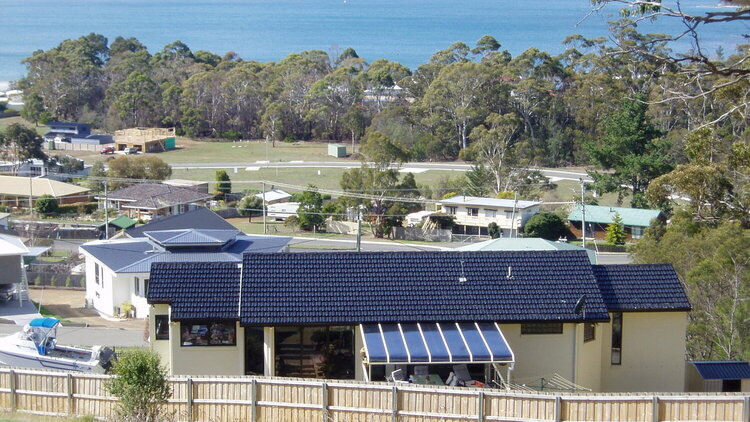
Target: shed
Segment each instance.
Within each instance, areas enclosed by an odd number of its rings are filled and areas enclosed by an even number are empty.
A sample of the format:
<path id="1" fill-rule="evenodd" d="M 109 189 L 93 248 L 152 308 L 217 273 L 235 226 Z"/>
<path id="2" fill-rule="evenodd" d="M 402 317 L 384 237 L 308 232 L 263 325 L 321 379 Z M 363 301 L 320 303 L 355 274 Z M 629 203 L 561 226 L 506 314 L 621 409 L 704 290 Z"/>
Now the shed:
<path id="1" fill-rule="evenodd" d="M 347 156 L 346 147 L 346 146 L 338 144 L 329 144 L 328 147 L 328 155 L 331 156 L 338 158 L 343 158 Z"/>
<path id="2" fill-rule="evenodd" d="M 745 361 L 688 361 L 686 371 L 686 390 L 692 392 L 750 392 L 750 363 Z"/>

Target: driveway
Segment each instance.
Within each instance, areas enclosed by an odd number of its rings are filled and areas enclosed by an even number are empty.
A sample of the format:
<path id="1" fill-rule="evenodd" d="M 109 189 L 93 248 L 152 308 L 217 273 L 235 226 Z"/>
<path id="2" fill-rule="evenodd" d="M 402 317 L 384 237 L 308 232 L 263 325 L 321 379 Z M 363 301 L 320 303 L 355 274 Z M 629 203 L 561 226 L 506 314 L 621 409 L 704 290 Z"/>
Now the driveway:
<path id="1" fill-rule="evenodd" d="M 40 304 L 50 313 L 58 316 L 62 319 L 74 324 L 92 327 L 102 327 L 143 330 L 146 321 L 142 319 L 125 319 L 105 318 L 101 317 L 97 311 L 93 309 L 84 307 L 85 301 L 85 291 L 81 290 L 63 289 L 30 289 L 29 293 L 32 300 Z"/>

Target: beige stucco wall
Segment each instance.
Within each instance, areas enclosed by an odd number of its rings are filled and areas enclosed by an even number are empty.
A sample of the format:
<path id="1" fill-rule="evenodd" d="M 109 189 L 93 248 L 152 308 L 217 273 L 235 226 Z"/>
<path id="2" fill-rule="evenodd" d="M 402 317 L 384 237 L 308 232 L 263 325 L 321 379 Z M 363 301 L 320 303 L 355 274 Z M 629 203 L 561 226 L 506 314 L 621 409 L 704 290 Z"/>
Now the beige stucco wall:
<path id="1" fill-rule="evenodd" d="M 521 335 L 521 324 L 500 324 L 501 329 L 515 357 L 515 366 L 512 375 L 512 383 L 527 383 L 539 385 L 539 378 L 543 377 L 548 379 L 556 373 L 569 380 L 573 380 L 573 366 L 574 324 L 563 324 L 563 334 L 545 334 Z"/>
<path id="2" fill-rule="evenodd" d="M 235 321 L 236 334 L 236 346 L 204 346 L 182 347 L 180 343 L 180 323 L 170 324 L 171 371 L 172 375 L 244 375 L 245 366 L 244 347 L 245 341 L 243 328 Z"/>
<path id="3" fill-rule="evenodd" d="M 574 382 L 582 387 L 589 388 L 594 391 L 601 391 L 601 355 L 603 326 L 609 326 L 609 324 L 596 324 L 595 329 L 594 340 L 584 342 L 584 324 L 577 324 L 577 358 L 576 375 L 574 378 Z"/>
<path id="4" fill-rule="evenodd" d="M 149 340 L 151 349 L 159 355 L 162 363 L 167 369 L 170 374 L 172 373 L 171 366 L 170 340 L 156 340 L 155 331 L 155 315 L 169 315 L 170 308 L 169 305 L 163 304 L 157 304 L 155 305 L 150 305 L 149 314 Z M 179 324 L 170 321 L 170 339 L 179 333 Z"/>
<path id="5" fill-rule="evenodd" d="M 623 316 L 622 343 L 622 365 L 611 365 L 611 324 L 602 324 L 602 391 L 615 392 L 636 392 L 640 391 L 655 392 L 679 392 L 685 390 L 685 337 L 688 320 L 686 312 L 625 312 Z"/>

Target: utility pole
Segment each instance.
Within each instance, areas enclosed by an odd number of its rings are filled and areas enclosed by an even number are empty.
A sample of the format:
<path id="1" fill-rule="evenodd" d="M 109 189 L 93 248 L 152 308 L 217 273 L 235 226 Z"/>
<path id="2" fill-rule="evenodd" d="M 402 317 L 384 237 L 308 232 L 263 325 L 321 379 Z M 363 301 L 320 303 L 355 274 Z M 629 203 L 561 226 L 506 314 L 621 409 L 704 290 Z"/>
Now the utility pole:
<path id="1" fill-rule="evenodd" d="M 586 240 L 585 233 L 586 229 L 585 210 L 585 184 L 584 180 L 580 177 L 581 189 L 581 201 L 582 223 L 582 245 L 585 249 L 586 245 Z"/>
<path id="2" fill-rule="evenodd" d="M 362 218 L 362 214 L 361 210 L 358 209 L 358 226 L 357 231 L 356 246 L 357 252 L 361 252 L 361 232 Z"/>
<path id="3" fill-rule="evenodd" d="M 263 190 L 262 197 L 262 208 L 263 226 L 263 233 L 265 234 L 267 233 L 266 212 L 266 198 L 265 194 L 266 194 L 265 182 L 262 182 L 262 192 Z"/>
<path id="4" fill-rule="evenodd" d="M 514 202 L 512 210 L 511 219 L 510 236 L 511 238 L 516 237 L 518 237 L 518 229 L 516 225 L 516 211 L 518 199 L 518 191 L 514 192 Z M 513 231 L 515 227 L 516 229 L 516 236 L 513 236 Z"/>
<path id="5" fill-rule="evenodd" d="M 105 221 L 105 239 L 109 240 L 109 235 L 108 231 L 109 227 L 108 220 L 108 181 L 104 179 L 104 199 Z"/>
<path id="6" fill-rule="evenodd" d="M 29 208 L 31 219 L 29 225 L 30 245 L 34 247 L 34 239 L 33 234 L 35 222 L 34 223 L 34 218 L 33 199 L 32 201 L 33 193 L 33 185 L 31 175 L 29 172 Z"/>

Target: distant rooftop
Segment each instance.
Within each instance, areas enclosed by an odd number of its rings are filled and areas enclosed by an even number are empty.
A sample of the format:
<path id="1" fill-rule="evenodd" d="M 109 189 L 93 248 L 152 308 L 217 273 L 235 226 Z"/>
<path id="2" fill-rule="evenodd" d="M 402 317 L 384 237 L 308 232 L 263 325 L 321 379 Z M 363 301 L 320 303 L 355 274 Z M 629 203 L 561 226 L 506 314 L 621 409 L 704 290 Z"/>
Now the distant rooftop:
<path id="1" fill-rule="evenodd" d="M 235 227 L 220 216 L 209 209 L 204 207 L 198 207 L 185 213 L 158 219 L 151 220 L 148 224 L 128 229 L 126 234 L 131 237 L 143 237 L 146 231 L 186 229 L 192 228 L 196 229 L 217 230 L 234 230 Z"/>
<path id="2" fill-rule="evenodd" d="M 273 190 L 263 193 L 256 194 L 255 196 L 266 201 L 266 202 L 275 201 L 288 198 L 291 198 L 291 194 L 279 189 L 273 189 Z"/>
<path id="3" fill-rule="evenodd" d="M 107 195 L 110 201 L 126 201 L 130 203 L 121 206 L 127 208 L 154 209 L 160 209 L 175 205 L 191 203 L 212 198 L 212 195 L 193 189 L 156 183 L 141 183 L 115 190 Z M 97 197 L 98 200 L 104 197 Z"/>
<path id="4" fill-rule="evenodd" d="M 532 251 L 555 250 L 573 250 L 586 251 L 592 264 L 596 264 L 596 255 L 595 251 L 578 246 L 562 242 L 557 242 L 539 238 L 498 238 L 463 246 L 455 249 L 461 251 Z"/>
<path id="5" fill-rule="evenodd" d="M 270 253 L 284 251 L 291 238 L 272 236 L 253 236 L 241 235 L 238 230 L 206 230 L 187 229 L 167 231 L 144 231 L 145 237 L 131 238 L 89 242 L 80 246 L 80 249 L 93 256 L 116 273 L 140 273 L 149 272 L 152 263 L 159 262 L 227 262 L 237 264 L 242 263 L 242 254 L 248 252 Z"/>
<path id="6" fill-rule="evenodd" d="M 585 219 L 587 223 L 609 224 L 613 221 L 615 214 L 619 214 L 625 226 L 648 227 L 653 219 L 658 218 L 661 213 L 659 210 L 647 209 L 642 209 L 589 205 L 585 205 Z M 568 221 L 582 221 L 582 213 L 580 204 L 575 206 L 568 216 Z"/>
<path id="7" fill-rule="evenodd" d="M 491 198 L 479 197 L 460 195 L 438 201 L 442 204 L 452 204 L 481 206 L 485 206 L 503 208 L 513 208 L 522 209 L 531 207 L 541 204 L 537 201 L 533 201 L 505 199 Z"/>

